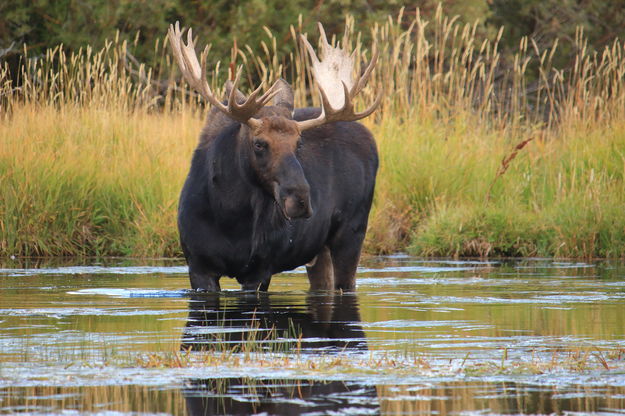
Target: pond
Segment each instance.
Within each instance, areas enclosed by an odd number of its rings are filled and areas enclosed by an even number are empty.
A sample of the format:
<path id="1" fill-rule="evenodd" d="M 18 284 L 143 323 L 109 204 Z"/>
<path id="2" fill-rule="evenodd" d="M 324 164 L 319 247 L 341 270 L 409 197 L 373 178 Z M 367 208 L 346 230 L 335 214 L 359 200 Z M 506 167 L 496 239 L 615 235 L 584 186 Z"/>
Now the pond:
<path id="1" fill-rule="evenodd" d="M 57 414 L 307 414 L 561 414 L 590 413 L 623 415 L 625 407 L 625 265 L 613 262 L 571 262 L 536 259 L 483 261 L 428 260 L 400 255 L 365 259 L 359 268 L 356 294 L 309 292 L 304 269 L 274 277 L 269 294 L 242 293 L 233 279 L 222 278 L 222 294 L 191 293 L 184 263 L 164 260 L 140 261 L 110 259 L 78 264 L 59 261 L 6 261 L 0 267 L 0 413 Z"/>

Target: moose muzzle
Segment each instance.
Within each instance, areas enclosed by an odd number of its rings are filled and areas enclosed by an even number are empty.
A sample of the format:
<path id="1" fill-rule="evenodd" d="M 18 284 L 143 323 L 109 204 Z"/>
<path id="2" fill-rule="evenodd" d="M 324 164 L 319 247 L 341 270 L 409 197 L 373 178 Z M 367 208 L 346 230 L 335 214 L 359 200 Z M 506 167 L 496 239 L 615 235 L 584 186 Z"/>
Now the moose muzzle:
<path id="1" fill-rule="evenodd" d="M 286 158 L 283 162 L 276 182 L 274 182 L 274 197 L 279 206 L 287 219 L 307 218 L 311 217 L 313 212 L 310 199 L 310 187 L 305 177 L 301 166 L 294 156 Z"/>

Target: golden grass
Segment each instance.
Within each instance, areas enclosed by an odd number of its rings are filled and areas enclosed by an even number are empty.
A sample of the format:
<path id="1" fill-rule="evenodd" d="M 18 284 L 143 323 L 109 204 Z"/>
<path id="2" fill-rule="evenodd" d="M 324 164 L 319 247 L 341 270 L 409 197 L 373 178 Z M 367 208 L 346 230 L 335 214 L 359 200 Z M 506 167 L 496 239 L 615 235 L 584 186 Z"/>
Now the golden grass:
<path id="1" fill-rule="evenodd" d="M 478 40 L 475 25 L 464 25 L 439 10 L 432 22 L 401 13 L 370 29 L 382 52 L 374 76 L 357 101 L 362 107 L 381 90 L 385 91 L 382 107 L 364 123 L 373 130 L 380 147 L 381 165 L 366 251 L 376 253 L 408 249 L 421 255 L 536 255 L 590 257 L 625 257 L 624 183 L 625 163 L 625 59 L 620 41 L 597 53 L 590 53 L 580 29 L 575 40 L 578 53 L 571 69 L 554 68 L 551 59 L 555 50 L 538 50 L 532 40 L 524 39 L 507 66 L 499 50 L 499 39 Z M 125 52 L 133 46 L 115 40 L 98 52 L 89 48 L 69 54 L 57 46 L 40 59 L 29 59 L 20 74 L 24 84 L 15 88 L 6 67 L 0 69 L 0 179 L 4 197 L 0 201 L 0 255 L 111 255 L 160 256 L 179 255 L 174 215 L 176 202 L 205 113 L 197 98 L 173 80 L 176 71 L 160 41 L 153 50 L 161 62 L 160 73 L 132 61 Z M 299 46 L 289 57 L 277 57 L 276 39 L 269 32 L 257 57 L 248 46 L 232 52 L 244 67 L 248 85 L 285 76 L 295 88 L 297 105 L 316 104 L 305 56 Z M 360 43 L 354 20 L 347 18 L 353 45 L 366 63 L 370 50 Z M 216 64 L 208 79 L 217 91 L 227 75 L 227 65 Z M 531 142 L 511 158 L 516 145 L 531 138 Z M 425 25 L 433 27 L 433 37 L 426 36 Z M 295 38 L 299 27 L 291 28 Z"/>
<path id="2" fill-rule="evenodd" d="M 522 358 L 508 358 L 508 351 L 504 349 L 500 359 L 491 359 L 473 358 L 468 355 L 463 359 L 451 360 L 436 359 L 420 353 L 386 352 L 380 355 L 373 352 L 360 354 L 348 353 L 312 355 L 299 354 L 299 350 L 267 353 L 260 348 L 255 347 L 247 351 L 241 351 L 237 348 L 229 350 L 221 348 L 215 348 L 199 351 L 165 352 L 137 355 L 134 365 L 144 368 L 201 368 L 205 367 L 258 369 L 295 370 L 301 375 L 315 376 L 321 374 L 325 375 L 346 374 L 355 375 L 359 374 L 394 375 L 401 377 L 418 374 L 427 376 L 464 374 L 470 376 L 501 374 L 541 374 L 565 371 L 575 373 L 583 373 L 591 371 L 610 371 L 619 372 L 625 370 L 625 351 L 621 348 L 598 349 L 590 348 L 579 348 L 555 350 L 550 354 L 535 354 Z"/>
<path id="3" fill-rule="evenodd" d="M 4 191 L 2 224 L 3 238 L 0 242 L 3 253 L 31 255 L 95 254 L 174 255 L 177 251 L 174 214 L 179 190 L 182 186 L 201 121 L 190 113 L 171 114 L 129 113 L 112 109 L 55 107 L 26 104 L 15 108 L 10 122 L 0 124 L 0 136 L 3 142 L 0 153 L 3 168 L 2 177 Z"/>

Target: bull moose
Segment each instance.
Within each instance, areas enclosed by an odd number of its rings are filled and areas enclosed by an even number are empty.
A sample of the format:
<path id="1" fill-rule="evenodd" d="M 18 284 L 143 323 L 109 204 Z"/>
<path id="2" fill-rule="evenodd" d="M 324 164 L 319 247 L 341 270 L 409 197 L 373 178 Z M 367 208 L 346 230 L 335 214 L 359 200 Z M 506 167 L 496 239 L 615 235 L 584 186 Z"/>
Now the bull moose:
<path id="1" fill-rule="evenodd" d="M 187 44 L 183 40 L 178 22 L 169 28 L 170 45 L 184 78 L 212 107 L 193 156 L 189 173 L 181 193 L 178 211 L 178 225 L 182 249 L 188 264 L 191 286 L 195 290 L 220 291 L 220 276 L 235 277 L 244 290 L 267 291 L 273 274 L 306 265 L 311 289 L 331 289 L 352 290 L 355 286 L 355 276 L 373 197 L 378 161 L 375 141 L 369 130 L 355 121 L 370 115 L 380 105 L 381 93 L 371 106 L 362 112 L 354 111 L 353 99 L 366 84 L 376 63 L 378 54 L 374 49 L 371 60 L 359 77 L 354 76 L 355 53 L 350 55 L 345 45 L 334 47 L 328 43 L 323 27 L 319 24 L 322 47 L 321 61 L 304 35 L 302 40 L 311 58 L 313 76 L 321 97 L 322 108 L 294 109 L 294 93 L 286 81 L 279 79 L 263 94 L 261 85 L 247 97 L 237 89 L 242 69 L 237 70 L 234 82 L 227 81 L 223 103 L 213 94 L 206 79 L 207 47 L 198 62 L 191 29 L 187 33 Z"/>

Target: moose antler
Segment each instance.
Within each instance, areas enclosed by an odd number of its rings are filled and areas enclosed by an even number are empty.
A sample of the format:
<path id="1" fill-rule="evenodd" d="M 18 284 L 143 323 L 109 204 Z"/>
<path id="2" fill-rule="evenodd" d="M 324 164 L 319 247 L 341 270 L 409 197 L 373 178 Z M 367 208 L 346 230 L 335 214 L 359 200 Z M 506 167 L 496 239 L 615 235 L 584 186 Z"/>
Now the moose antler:
<path id="1" fill-rule="evenodd" d="M 350 56 L 346 49 L 347 39 L 347 31 L 344 37 L 342 48 L 332 47 L 328 42 L 323 26 L 318 23 L 322 43 L 321 60 L 317 57 L 313 48 L 304 35 L 300 36 L 309 53 L 312 64 L 312 73 L 320 92 L 322 104 L 322 111 L 320 116 L 314 119 L 297 122 L 300 132 L 329 122 L 340 121 L 355 121 L 368 116 L 379 106 L 383 94 L 379 94 L 373 104 L 361 113 L 354 113 L 353 98 L 359 93 L 366 84 L 377 62 L 378 52 L 375 43 L 371 60 L 360 78 L 354 79 L 353 72 L 356 50 Z"/>
<path id="2" fill-rule="evenodd" d="M 241 73 L 241 67 L 238 68 L 229 96 L 227 106 L 217 99 L 210 88 L 206 79 L 206 62 L 210 46 L 206 47 L 201 55 L 201 66 L 198 61 L 193 40 L 192 29 L 190 28 L 187 33 L 187 45 L 182 39 L 182 34 L 178 21 L 174 25 L 170 25 L 168 35 L 171 47 L 176 60 L 185 79 L 200 95 L 221 111 L 233 119 L 249 126 L 254 129 L 260 127 L 261 121 L 252 116 L 268 103 L 279 91 L 276 82 L 264 95 L 258 97 L 264 86 L 264 83 L 251 93 L 243 104 L 237 103 L 236 96 L 237 86 Z"/>

